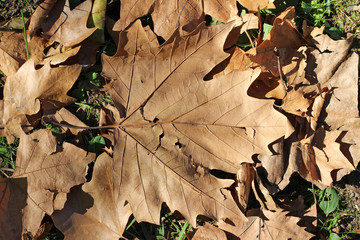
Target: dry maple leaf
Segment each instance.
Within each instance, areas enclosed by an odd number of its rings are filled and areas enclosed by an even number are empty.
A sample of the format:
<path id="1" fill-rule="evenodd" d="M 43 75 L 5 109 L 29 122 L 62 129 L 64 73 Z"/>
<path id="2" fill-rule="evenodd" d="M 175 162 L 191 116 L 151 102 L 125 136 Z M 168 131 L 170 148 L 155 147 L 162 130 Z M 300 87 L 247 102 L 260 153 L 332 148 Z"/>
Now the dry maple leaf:
<path id="1" fill-rule="evenodd" d="M 27 206 L 22 210 L 23 216 L 23 233 L 31 232 L 32 236 L 36 234 L 43 218 L 45 214 L 51 215 L 54 210 L 62 209 L 66 200 L 66 195 L 70 190 L 71 187 L 85 182 L 85 178 L 88 164 L 95 159 L 95 154 L 88 154 L 83 150 L 71 144 L 65 142 L 60 148 L 57 145 L 56 139 L 48 129 L 41 129 L 29 135 L 22 133 L 20 142 L 17 153 L 16 168 L 12 178 L 26 178 L 27 182 L 27 189 L 23 194 L 27 195 Z"/>
<path id="2" fill-rule="evenodd" d="M 160 47 L 153 47 L 142 38 L 146 35 L 139 24 L 134 24 L 120 40 L 128 44 L 113 57 L 103 57 L 103 76 L 115 78 L 111 86 L 113 90 L 110 94 L 116 105 L 122 105 L 125 110 L 126 116 L 115 133 L 115 145 L 114 156 L 115 162 L 113 175 L 119 178 L 121 195 L 120 200 L 129 202 L 135 217 L 138 221 L 159 222 L 161 205 L 164 201 L 172 211 L 179 210 L 192 225 L 196 225 L 196 217 L 200 214 L 219 220 L 224 219 L 238 225 L 238 221 L 246 221 L 227 187 L 234 183 L 234 180 L 217 178 L 211 174 L 211 170 L 217 170 L 236 173 L 242 162 L 252 162 L 253 153 L 271 154 L 268 144 L 285 135 L 287 119 L 273 108 L 272 101 L 255 99 L 248 96 L 246 90 L 259 73 L 259 70 L 235 71 L 211 81 L 204 81 L 203 78 L 212 67 L 226 58 L 222 48 L 225 39 L 233 24 L 229 24 L 206 27 L 202 24 L 193 32 L 184 36 L 177 35 Z M 140 37 L 129 42 L 125 36 L 135 34 Z"/>
<path id="3" fill-rule="evenodd" d="M 69 0 L 58 0 L 52 8 L 48 14 L 48 18 L 41 25 L 44 32 L 44 36 L 54 41 L 56 41 L 67 47 L 71 47 L 78 44 L 83 41 L 91 35 L 97 28 L 86 28 L 89 15 L 91 12 L 92 2 L 91 0 L 87 0 L 83 2 L 77 6 L 72 10 L 70 11 Z M 45 14 L 48 12 L 44 12 L 41 14 Z"/>

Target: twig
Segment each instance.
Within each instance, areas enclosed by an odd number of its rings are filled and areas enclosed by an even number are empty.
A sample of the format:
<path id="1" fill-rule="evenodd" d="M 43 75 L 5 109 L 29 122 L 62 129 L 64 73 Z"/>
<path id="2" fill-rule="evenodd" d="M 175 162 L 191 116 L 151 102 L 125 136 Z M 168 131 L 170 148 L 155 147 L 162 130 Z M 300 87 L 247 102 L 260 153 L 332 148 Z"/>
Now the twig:
<path id="1" fill-rule="evenodd" d="M 245 32 L 251 44 L 252 48 L 254 48 L 254 44 L 247 30 L 245 30 Z"/>
<path id="2" fill-rule="evenodd" d="M 274 53 L 276 56 L 277 60 L 277 64 L 279 75 L 283 88 L 285 95 L 287 94 L 287 88 L 285 82 L 283 78 L 282 72 L 282 68 L 280 60 L 280 53 L 278 49 L 276 48 L 278 47 L 274 47 Z"/>

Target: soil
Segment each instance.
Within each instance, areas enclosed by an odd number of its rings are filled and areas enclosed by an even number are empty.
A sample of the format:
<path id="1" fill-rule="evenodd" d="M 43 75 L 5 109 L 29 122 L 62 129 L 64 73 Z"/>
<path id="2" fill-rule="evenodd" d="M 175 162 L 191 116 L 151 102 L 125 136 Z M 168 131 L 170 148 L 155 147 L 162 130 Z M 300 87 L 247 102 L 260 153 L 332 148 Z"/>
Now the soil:
<path id="1" fill-rule="evenodd" d="M 29 18 L 36 8 L 42 1 L 43 0 L 0 0 L 0 22 L 1 22 L 12 19 L 12 18 L 21 17 L 21 9 L 23 9 L 23 13 L 25 18 Z"/>

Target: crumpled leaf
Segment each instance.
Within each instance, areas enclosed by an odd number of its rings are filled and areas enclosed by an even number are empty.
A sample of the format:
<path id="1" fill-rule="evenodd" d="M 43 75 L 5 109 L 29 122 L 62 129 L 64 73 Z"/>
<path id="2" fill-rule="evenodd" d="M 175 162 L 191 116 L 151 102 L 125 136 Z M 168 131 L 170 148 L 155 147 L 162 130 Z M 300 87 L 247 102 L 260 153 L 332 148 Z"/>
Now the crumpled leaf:
<path id="1" fill-rule="evenodd" d="M 103 239 L 112 239 L 116 240 L 120 238 L 126 226 L 129 216 L 131 215 L 130 206 L 124 202 L 118 200 L 122 193 L 119 189 L 119 183 L 113 173 L 114 160 L 104 153 L 97 158 L 94 168 L 93 176 L 91 181 L 86 183 L 80 187 L 73 188 L 68 195 L 68 199 L 63 210 L 54 212 L 52 218 L 57 228 L 62 231 L 66 239 L 74 239 L 85 238 L 90 240 Z"/>
<path id="2" fill-rule="evenodd" d="M 60 150 L 57 144 L 56 139 L 48 129 L 41 129 L 29 135 L 22 133 L 20 142 L 17 153 L 16 168 L 13 175 L 14 178 L 27 178 L 27 205 L 23 210 L 23 233 L 29 232 L 35 236 L 45 214 L 51 215 L 53 211 L 62 209 L 66 200 L 66 195 L 70 190 L 71 187 L 85 182 L 85 177 L 87 170 L 88 163 L 94 160 L 95 155 L 90 154 L 74 145 L 64 142 Z"/>
<path id="3" fill-rule="evenodd" d="M 128 201 L 137 221 L 159 222 L 161 205 L 164 201 L 172 211 L 179 210 L 192 225 L 196 225 L 196 217 L 200 214 L 208 216 L 217 220 L 226 219 L 236 224 L 240 221 L 246 221 L 230 193 L 226 188 L 233 184 L 233 180 L 216 178 L 210 173 L 212 169 L 235 173 L 242 162 L 253 162 L 252 157 L 254 152 L 271 155 L 268 144 L 285 135 L 287 119 L 273 108 L 272 101 L 255 99 L 248 96 L 246 90 L 261 70 L 233 71 L 229 74 L 212 81 L 204 81 L 203 78 L 212 67 L 226 58 L 222 48 L 226 35 L 232 29 L 232 24 L 207 27 L 201 25 L 193 32 L 188 35 L 175 37 L 160 47 L 151 47 L 149 43 L 143 43 L 143 38 L 128 44 L 135 44 L 129 52 L 125 51 L 117 53 L 115 57 L 103 57 L 104 61 L 103 76 L 114 76 L 112 87 L 114 91 L 110 94 L 116 105 L 123 105 L 126 115 L 115 135 L 114 158 L 118 165 L 114 167 L 114 175 L 120 177 L 120 192 L 124 193 L 120 199 Z M 140 36 L 145 35 L 135 23 L 128 31 L 128 35 L 136 33 Z M 260 112 L 267 113 L 261 116 Z"/>
<path id="4" fill-rule="evenodd" d="M 12 135 L 19 136 L 19 130 L 15 130 L 20 125 L 19 119 L 23 119 L 26 115 L 30 115 L 38 113 L 41 107 L 44 111 L 57 109 L 73 101 L 73 98 L 66 95 L 66 94 L 73 85 L 81 71 L 81 67 L 78 65 L 63 66 L 51 67 L 49 62 L 39 69 L 35 67 L 35 59 L 30 59 L 23 65 L 21 67 L 16 74 L 8 77 L 4 87 L 4 111 L 3 120 L 6 125 L 8 136 Z"/>
<path id="5" fill-rule="evenodd" d="M 92 2 L 91 0 L 87 0 L 77 6 L 71 11 L 69 5 L 69 0 L 57 0 L 57 1 L 49 13 L 46 21 L 41 23 L 42 28 L 44 32 L 44 36 L 52 40 L 60 43 L 66 47 L 70 47 L 78 44 L 83 41 L 91 35 L 97 28 L 86 28 L 87 24 L 88 18 L 91 12 Z"/>
<path id="6" fill-rule="evenodd" d="M 302 46 L 307 44 L 307 40 L 299 33 L 295 25 L 292 21 L 295 16 L 295 7 L 290 7 L 286 10 L 274 20 L 273 27 L 270 32 L 262 43 L 255 48 L 249 50 L 247 53 L 252 61 L 264 67 L 268 70 L 275 76 L 279 76 L 278 69 L 277 59 L 274 50 L 275 47 L 279 50 L 280 54 L 280 58 L 282 66 L 285 67 L 289 64 L 293 64 L 295 62 L 290 61 L 297 52 L 297 49 Z M 294 68 L 294 66 L 290 68 L 292 72 L 297 72 L 296 63 Z M 288 73 L 283 68 L 283 70 L 285 75 Z"/>

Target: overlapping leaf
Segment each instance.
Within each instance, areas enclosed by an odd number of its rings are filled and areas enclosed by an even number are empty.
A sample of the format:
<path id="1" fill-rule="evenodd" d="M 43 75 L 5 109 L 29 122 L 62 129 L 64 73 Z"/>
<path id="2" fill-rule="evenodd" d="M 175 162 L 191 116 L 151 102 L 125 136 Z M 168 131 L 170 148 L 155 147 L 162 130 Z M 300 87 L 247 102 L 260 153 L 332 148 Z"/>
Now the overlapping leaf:
<path id="1" fill-rule="evenodd" d="M 201 25 L 191 34 L 177 37 L 159 48 L 149 47 L 149 43 L 143 43 L 142 38 L 132 43 L 131 52 L 121 50 L 113 57 L 104 57 L 104 76 L 114 77 L 112 85 L 112 97 L 119 100 L 118 105 L 123 105 L 126 116 L 115 136 L 116 141 L 114 154 L 117 164 L 113 167 L 120 182 L 121 199 L 128 201 L 137 220 L 158 223 L 161 204 L 165 202 L 173 210 L 178 210 L 194 225 L 198 214 L 206 215 L 218 220 L 227 219 L 235 223 L 245 220 L 227 188 L 232 184 L 233 180 L 218 179 L 209 172 L 214 169 L 235 173 L 242 162 L 252 162 L 252 153 L 271 154 L 268 144 L 286 135 L 287 119 L 273 108 L 271 101 L 254 99 L 248 96 L 246 92 L 248 87 L 259 74 L 259 70 L 236 71 L 212 81 L 204 81 L 203 78 L 212 66 L 222 61 L 226 56 L 222 50 L 223 42 L 232 25 L 227 25 L 208 27 Z M 126 34 L 141 36 L 146 35 L 139 25 L 134 24 Z M 128 42 L 125 37 L 119 40 Z"/>

